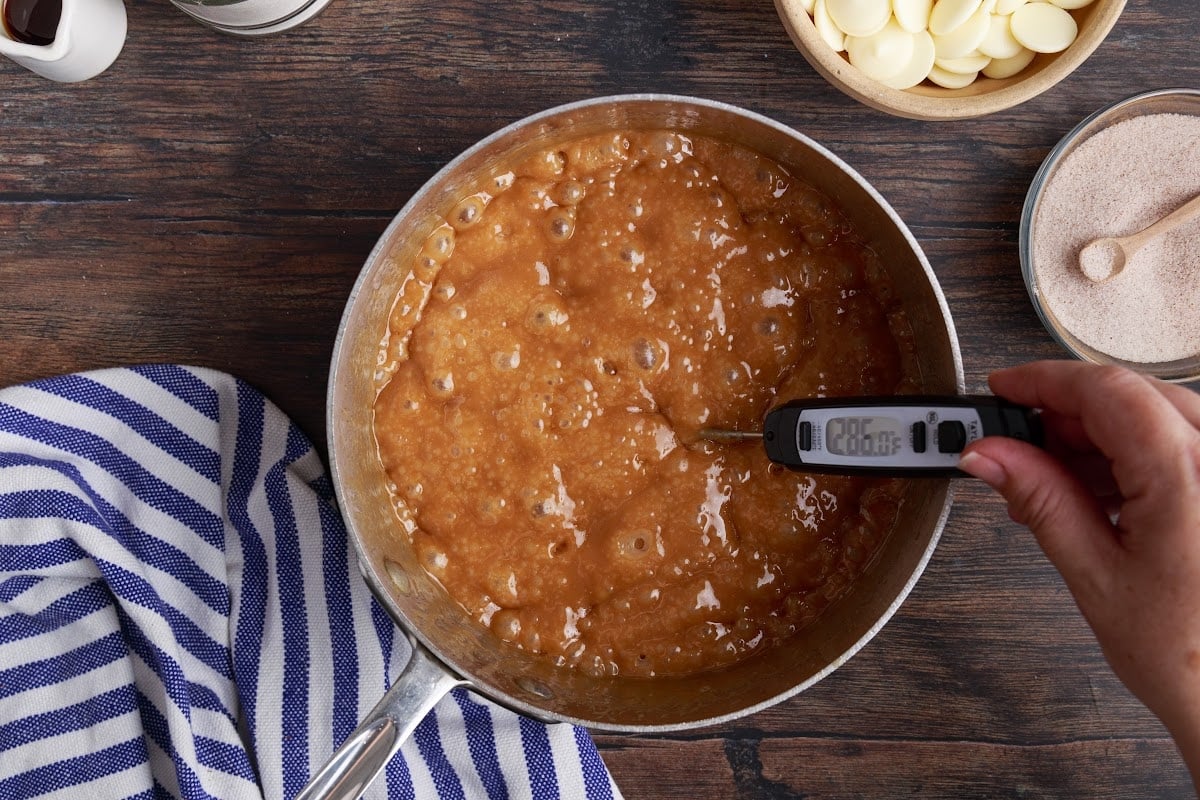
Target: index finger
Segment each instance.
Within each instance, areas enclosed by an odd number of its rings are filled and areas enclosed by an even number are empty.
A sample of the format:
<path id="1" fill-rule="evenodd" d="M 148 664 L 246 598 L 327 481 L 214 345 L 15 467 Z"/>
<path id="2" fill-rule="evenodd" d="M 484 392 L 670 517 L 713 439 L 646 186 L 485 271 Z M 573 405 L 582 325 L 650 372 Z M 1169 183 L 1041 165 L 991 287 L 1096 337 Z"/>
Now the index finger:
<path id="1" fill-rule="evenodd" d="M 1066 416 L 1078 417 L 1080 410 L 1077 395 L 1080 382 L 1087 382 L 1089 375 L 1102 368 L 1097 365 L 1078 361 L 1040 361 L 1016 367 L 994 371 L 989 377 L 989 385 L 994 393 L 1018 403 L 1039 408 L 1052 409 Z M 1143 377 L 1146 382 L 1165 397 L 1193 427 L 1200 429 L 1200 394 L 1186 387 Z"/>
<path id="2" fill-rule="evenodd" d="M 1088 438 L 1114 464 L 1114 474 L 1126 498 L 1137 496 L 1183 476 L 1178 470 L 1164 469 L 1164 465 L 1184 463 L 1200 436 L 1192 423 L 1152 381 L 1129 370 L 1079 362 L 1037 362 L 993 373 L 989 382 L 995 393 L 1015 402 L 1078 418 Z"/>

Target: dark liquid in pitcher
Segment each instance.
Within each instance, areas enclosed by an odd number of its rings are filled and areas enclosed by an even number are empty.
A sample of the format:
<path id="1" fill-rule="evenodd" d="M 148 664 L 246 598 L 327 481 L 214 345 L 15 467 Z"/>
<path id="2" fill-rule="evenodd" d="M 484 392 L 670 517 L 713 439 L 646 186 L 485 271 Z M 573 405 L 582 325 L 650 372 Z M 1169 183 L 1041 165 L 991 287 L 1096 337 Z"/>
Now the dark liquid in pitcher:
<path id="1" fill-rule="evenodd" d="M 11 38 L 17 41 L 34 45 L 48 45 L 54 41 L 62 12 L 62 0 L 1 0 L 3 4 L 3 22 L 5 30 Z"/>

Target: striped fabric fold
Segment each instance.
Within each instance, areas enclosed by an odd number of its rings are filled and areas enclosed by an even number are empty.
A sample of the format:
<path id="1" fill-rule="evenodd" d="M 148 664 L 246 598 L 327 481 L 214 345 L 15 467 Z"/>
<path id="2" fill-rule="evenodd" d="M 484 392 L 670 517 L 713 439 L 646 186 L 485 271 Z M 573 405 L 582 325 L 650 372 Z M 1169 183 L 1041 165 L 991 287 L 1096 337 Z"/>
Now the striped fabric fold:
<path id="1" fill-rule="evenodd" d="M 256 390 L 230 375 L 198 368 L 156 365 L 64 376 L 0 390 L 0 798 L 292 798 L 378 700 L 409 658 L 408 640 L 373 598 L 356 570 L 355 557 L 319 457 L 302 433 Z M 620 796 L 586 730 L 534 722 L 458 688 L 428 715 L 365 796 L 375 798 L 570 798 L 619 800 Z"/>

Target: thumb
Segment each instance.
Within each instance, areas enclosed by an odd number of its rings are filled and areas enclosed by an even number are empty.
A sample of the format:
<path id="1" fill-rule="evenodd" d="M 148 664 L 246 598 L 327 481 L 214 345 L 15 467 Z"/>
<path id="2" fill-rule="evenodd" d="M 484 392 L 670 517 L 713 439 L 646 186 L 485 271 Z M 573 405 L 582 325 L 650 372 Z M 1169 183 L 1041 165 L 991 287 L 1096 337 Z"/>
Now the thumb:
<path id="1" fill-rule="evenodd" d="M 1013 520 L 1029 527 L 1045 553 L 1078 598 L 1081 593 L 1092 597 L 1106 574 L 1118 547 L 1115 529 L 1094 496 L 1062 463 L 1045 451 L 1027 443 L 1002 437 L 990 437 L 973 444 L 960 459 L 959 468 L 997 490 L 1007 502 L 1009 513 Z"/>

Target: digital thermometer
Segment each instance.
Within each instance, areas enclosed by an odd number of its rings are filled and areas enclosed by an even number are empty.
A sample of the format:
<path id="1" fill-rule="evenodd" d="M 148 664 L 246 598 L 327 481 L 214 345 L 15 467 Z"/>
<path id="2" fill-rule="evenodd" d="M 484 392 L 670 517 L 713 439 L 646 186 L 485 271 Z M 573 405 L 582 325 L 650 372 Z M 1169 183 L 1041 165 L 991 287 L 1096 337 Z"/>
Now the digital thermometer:
<path id="1" fill-rule="evenodd" d="M 960 454 L 969 443 L 986 436 L 1006 436 L 1042 445 L 1042 426 L 1037 411 L 989 396 L 895 396 L 887 397 L 829 398 L 791 401 L 767 412 L 762 433 L 709 430 L 700 432 L 704 438 L 727 442 L 761 438 L 768 457 L 775 462 L 800 471 L 853 475 L 954 477 L 966 475 L 956 468 Z"/>

